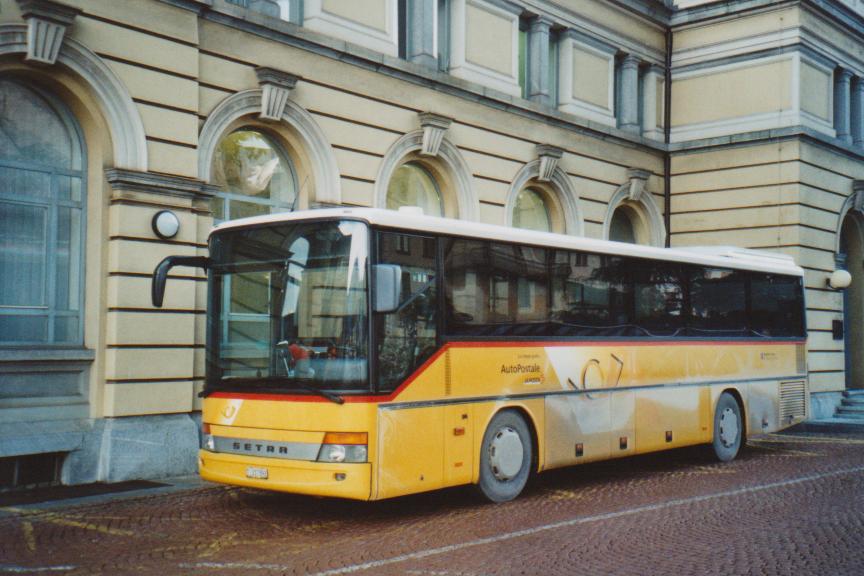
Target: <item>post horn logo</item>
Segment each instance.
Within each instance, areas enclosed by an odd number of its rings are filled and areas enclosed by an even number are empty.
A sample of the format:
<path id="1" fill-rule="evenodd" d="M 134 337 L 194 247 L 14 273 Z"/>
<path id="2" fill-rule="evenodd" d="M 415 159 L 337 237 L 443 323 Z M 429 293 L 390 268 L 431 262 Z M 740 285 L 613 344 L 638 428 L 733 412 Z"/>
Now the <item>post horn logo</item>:
<path id="1" fill-rule="evenodd" d="M 230 419 L 234 417 L 237 411 L 237 405 L 230 404 L 224 407 L 221 413 L 226 419 Z"/>

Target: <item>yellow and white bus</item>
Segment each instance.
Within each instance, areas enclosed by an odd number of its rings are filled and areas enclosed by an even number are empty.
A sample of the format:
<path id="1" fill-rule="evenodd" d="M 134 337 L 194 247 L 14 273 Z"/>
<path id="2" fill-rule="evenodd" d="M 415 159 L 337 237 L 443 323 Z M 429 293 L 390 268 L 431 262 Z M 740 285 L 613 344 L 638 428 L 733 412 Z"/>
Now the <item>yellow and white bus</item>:
<path id="1" fill-rule="evenodd" d="M 722 461 L 734 459 L 747 435 L 774 432 L 807 418 L 808 398 L 802 270 L 787 256 L 731 248 L 661 249 L 374 209 L 337 208 L 263 216 L 223 223 L 210 234 L 210 257 L 169 257 L 154 271 L 153 303 L 160 306 L 169 268 L 196 265 L 208 270 L 207 359 L 200 472 L 205 480 L 303 494 L 372 500 L 472 483 L 492 502 L 516 498 L 531 474 L 558 467 L 706 443 Z"/>

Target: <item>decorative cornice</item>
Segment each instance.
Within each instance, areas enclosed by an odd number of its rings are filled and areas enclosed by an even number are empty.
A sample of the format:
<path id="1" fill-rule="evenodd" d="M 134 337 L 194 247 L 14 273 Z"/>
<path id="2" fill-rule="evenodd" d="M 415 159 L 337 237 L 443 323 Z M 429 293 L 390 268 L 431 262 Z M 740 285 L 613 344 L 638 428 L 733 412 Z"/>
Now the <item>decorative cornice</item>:
<path id="1" fill-rule="evenodd" d="M 219 188 L 196 179 L 115 168 L 105 169 L 105 176 L 112 188 L 130 191 L 164 195 L 198 200 L 211 198 Z"/>
<path id="2" fill-rule="evenodd" d="M 441 144 L 445 133 L 453 121 L 446 117 L 429 112 L 418 113 L 420 124 L 423 132 L 422 141 L 422 145 L 419 154 L 425 156 L 438 156 Z"/>
<path id="3" fill-rule="evenodd" d="M 582 31 L 574 29 L 567 29 L 562 35 L 584 45 L 590 46 L 595 49 L 608 54 L 613 55 L 618 52 L 618 47 L 611 43 L 585 33 Z"/>
<path id="4" fill-rule="evenodd" d="M 50 0 L 17 0 L 22 16 L 27 24 L 27 50 L 25 58 L 27 62 L 53 65 L 57 60 L 65 35 L 66 29 L 72 24 L 76 17 L 83 10 Z"/>
<path id="5" fill-rule="evenodd" d="M 159 0 L 163 3 L 200 14 L 205 10 L 209 8 L 213 5 L 213 0 Z"/>
<path id="6" fill-rule="evenodd" d="M 549 182 L 552 178 L 559 162 L 563 155 L 563 149 L 549 145 L 537 145 L 535 149 L 539 162 L 538 174 L 536 178 L 539 182 Z"/>
<path id="7" fill-rule="evenodd" d="M 281 119 L 291 91 L 295 88 L 297 82 L 301 79 L 299 76 L 272 68 L 264 67 L 257 67 L 255 71 L 262 93 L 260 119 L 276 121 Z"/>

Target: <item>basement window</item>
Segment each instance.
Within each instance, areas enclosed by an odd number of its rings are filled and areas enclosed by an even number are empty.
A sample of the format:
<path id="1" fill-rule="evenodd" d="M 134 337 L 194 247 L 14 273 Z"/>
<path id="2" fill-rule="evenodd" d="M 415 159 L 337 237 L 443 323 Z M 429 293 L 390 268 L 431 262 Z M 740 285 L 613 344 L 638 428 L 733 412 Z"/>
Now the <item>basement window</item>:
<path id="1" fill-rule="evenodd" d="M 48 453 L 42 454 L 20 456 L 4 458 L 0 458 L 0 492 L 15 490 L 37 488 L 52 486 L 59 484 L 60 480 L 60 474 L 65 453 Z"/>

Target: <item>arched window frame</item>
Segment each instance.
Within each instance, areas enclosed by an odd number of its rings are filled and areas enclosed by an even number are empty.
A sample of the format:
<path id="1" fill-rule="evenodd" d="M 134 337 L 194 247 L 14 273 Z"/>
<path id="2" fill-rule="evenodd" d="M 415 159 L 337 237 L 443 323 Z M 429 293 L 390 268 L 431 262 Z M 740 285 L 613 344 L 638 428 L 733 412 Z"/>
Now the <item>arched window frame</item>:
<path id="1" fill-rule="evenodd" d="M 444 217 L 457 218 L 464 220 L 475 221 L 479 219 L 479 203 L 473 191 L 471 171 L 458 149 L 445 137 L 441 141 L 436 156 L 420 154 L 423 148 L 423 129 L 407 133 L 396 141 L 385 154 L 376 177 L 374 200 L 374 208 L 386 208 L 389 184 L 395 170 L 403 164 L 414 161 L 419 163 L 432 173 L 439 189 L 444 207 Z"/>
<path id="2" fill-rule="evenodd" d="M 548 205 L 552 209 L 553 227 L 552 232 L 580 236 L 584 235 L 584 222 L 578 205 L 579 196 L 568 175 L 560 167 L 556 167 L 545 181 L 540 181 L 541 169 L 541 159 L 526 163 L 516 174 L 511 184 L 505 204 L 505 224 L 513 227 L 513 216 L 518 195 L 523 189 L 530 188 L 541 191 L 545 195 Z"/>
<path id="3" fill-rule="evenodd" d="M 210 174 L 214 173 L 211 167 L 216 160 L 216 152 L 224 139 L 237 132 L 252 131 L 260 133 L 267 139 L 267 143 L 271 145 L 289 170 L 295 195 L 291 203 L 263 199 L 229 192 L 218 187 L 213 196 L 213 201 L 218 200 L 224 202 L 223 212 L 227 217 L 219 222 L 230 220 L 230 205 L 233 200 L 262 205 L 270 206 L 272 214 L 274 207 L 282 207 L 287 209 L 275 211 L 291 211 L 298 206 L 300 191 L 296 167 L 289 152 L 279 137 L 263 127 L 253 124 L 244 124 L 228 131 L 218 140 L 211 156 L 211 165 Z"/>
<path id="4" fill-rule="evenodd" d="M 618 209 L 623 207 L 630 212 L 636 236 L 637 243 L 657 247 L 664 247 L 666 231 L 663 219 L 663 215 L 654 198 L 652 193 L 644 189 L 644 182 L 647 178 L 647 173 L 641 178 L 632 178 L 626 183 L 619 187 L 609 202 L 603 226 L 603 239 L 610 239 L 612 217 Z M 631 189 L 634 184 L 634 180 L 642 180 L 642 186 L 638 188 L 638 192 L 635 199 Z"/>
<path id="5" fill-rule="evenodd" d="M 284 128 L 296 133 L 296 146 L 302 155 L 308 156 L 306 170 L 302 171 L 305 176 L 301 184 L 301 204 L 307 198 L 309 205 L 341 205 L 341 178 L 335 156 L 325 134 L 310 113 L 289 98 L 285 103 L 280 120 L 274 126 L 273 132 L 280 132 Z M 260 88 L 236 93 L 224 99 L 209 115 L 201 130 L 199 137 L 198 172 L 200 179 L 209 183 L 211 178 L 210 172 L 215 151 L 223 136 L 235 127 L 249 123 L 260 115 L 262 108 L 262 92 Z"/>
<path id="6" fill-rule="evenodd" d="M 86 144 L 82 130 L 70 109 L 54 94 L 32 83 L 11 77 L 5 81 L 13 82 L 42 98 L 66 129 L 72 146 L 72 165 L 78 168 L 65 169 L 37 162 L 24 162 L 0 159 L 0 167 L 37 171 L 50 174 L 51 198 L 47 199 L 24 198 L 20 196 L 0 194 L 0 202 L 45 207 L 47 216 L 46 233 L 48 237 L 46 243 L 45 286 L 47 305 L 42 307 L 10 308 L 6 310 L 0 305 L 0 315 L 22 315 L 47 316 L 46 340 L 16 341 L 0 341 L 0 347 L 18 348 L 23 346 L 56 347 L 84 344 L 85 306 L 87 203 L 87 163 Z M 56 301 L 58 238 L 58 213 L 61 207 L 79 211 L 77 271 L 77 299 L 74 310 L 58 310 Z M 80 178 L 80 200 L 61 200 L 56 197 L 58 177 Z M 77 328 L 74 340 L 57 341 L 55 328 L 57 317 L 77 317 Z M 74 274 L 70 267 L 70 278 Z"/>

